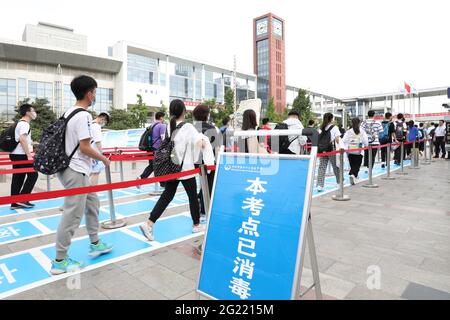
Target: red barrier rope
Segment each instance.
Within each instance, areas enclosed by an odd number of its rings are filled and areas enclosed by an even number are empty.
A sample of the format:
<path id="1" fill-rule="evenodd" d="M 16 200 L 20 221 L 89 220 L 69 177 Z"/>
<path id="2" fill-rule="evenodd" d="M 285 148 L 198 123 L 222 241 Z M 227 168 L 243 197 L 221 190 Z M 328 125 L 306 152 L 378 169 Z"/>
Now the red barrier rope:
<path id="1" fill-rule="evenodd" d="M 158 177 L 144 179 L 140 179 L 122 182 L 118 182 L 109 184 L 103 184 L 95 186 L 83 187 L 69 189 L 35 193 L 29 194 L 19 195 L 0 197 L 0 205 L 21 202 L 44 200 L 69 196 L 112 190 L 133 187 L 141 185 L 149 184 L 173 180 L 199 173 L 200 169 L 195 169 Z"/>
<path id="2" fill-rule="evenodd" d="M 36 171 L 32 168 L 21 168 L 17 169 L 12 169 L 0 170 L 0 175 L 10 174 L 14 174 L 27 173 L 34 172 Z"/>

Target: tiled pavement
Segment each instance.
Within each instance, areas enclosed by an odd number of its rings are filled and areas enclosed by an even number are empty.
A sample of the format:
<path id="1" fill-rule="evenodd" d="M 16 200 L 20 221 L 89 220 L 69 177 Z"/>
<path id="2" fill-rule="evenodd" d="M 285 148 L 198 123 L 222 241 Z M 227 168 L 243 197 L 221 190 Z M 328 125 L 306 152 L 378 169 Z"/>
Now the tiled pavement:
<path id="1" fill-rule="evenodd" d="M 438 160 L 430 166 L 423 166 L 418 170 L 404 169 L 409 173 L 406 177 L 393 174 L 397 179 L 392 181 L 374 179 L 379 185 L 379 189 L 368 189 L 358 185 L 344 190 L 352 197 L 350 202 L 338 202 L 331 200 L 331 194 L 313 200 L 312 219 L 318 257 L 322 290 L 325 299 L 450 299 L 450 177 L 450 161 Z M 80 280 L 81 288 L 69 290 L 67 284 L 69 280 L 65 279 L 15 295 L 11 299 L 196 299 L 195 290 L 200 258 L 196 251 L 200 239 L 180 243 L 81 274 Z M 380 289 L 369 290 L 367 284 L 369 266 L 378 266 L 381 273 Z M 308 253 L 305 260 L 302 283 L 303 289 L 311 285 L 312 279 Z M 310 291 L 303 299 L 314 299 L 314 292 Z M 46 241 L 40 239 L 39 244 Z"/>

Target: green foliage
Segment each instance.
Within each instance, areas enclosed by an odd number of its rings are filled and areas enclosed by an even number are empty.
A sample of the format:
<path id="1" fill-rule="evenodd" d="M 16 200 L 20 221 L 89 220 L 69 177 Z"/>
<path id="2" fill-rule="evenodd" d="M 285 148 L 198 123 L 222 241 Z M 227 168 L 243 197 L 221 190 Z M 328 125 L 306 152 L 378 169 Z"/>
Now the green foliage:
<path id="1" fill-rule="evenodd" d="M 136 105 L 132 106 L 130 109 L 130 113 L 137 119 L 137 123 L 138 123 L 137 127 L 144 127 L 146 124 L 148 119 L 149 113 L 149 109 L 145 103 L 144 103 L 141 95 L 137 93 L 137 100 L 138 98 Z"/>
<path id="2" fill-rule="evenodd" d="M 212 105 L 211 114 L 211 120 L 217 127 L 221 127 L 223 122 L 223 118 L 230 117 L 234 112 L 234 94 L 233 90 L 227 88 L 225 92 L 224 99 L 224 103 L 223 105 L 219 105 L 215 103 L 215 99 L 211 99 L 214 100 L 214 105 Z"/>
<path id="3" fill-rule="evenodd" d="M 302 89 L 300 89 L 298 93 L 298 95 L 294 100 L 292 108 L 292 110 L 295 110 L 299 112 L 301 120 L 305 128 L 306 126 L 307 128 L 308 121 L 315 118 L 314 114 L 311 109 L 311 104 L 310 97 L 306 95 L 306 91 Z"/>
<path id="4" fill-rule="evenodd" d="M 287 108 L 283 113 L 279 113 L 275 111 L 274 97 L 270 97 L 265 117 L 269 118 L 269 121 L 272 122 L 279 123 L 284 121 L 287 117 Z"/>
<path id="5" fill-rule="evenodd" d="M 164 113 L 167 117 L 169 116 L 168 112 L 168 108 L 165 105 L 161 99 L 160 105 L 160 109 L 159 111 Z"/>
<path id="6" fill-rule="evenodd" d="M 112 107 L 109 113 L 111 117 L 111 121 L 110 122 L 106 127 L 107 129 L 116 130 L 124 130 L 128 129 L 137 128 L 139 127 L 139 122 L 138 118 L 135 117 L 135 115 L 128 111 L 123 109 L 120 109 Z"/>
<path id="7" fill-rule="evenodd" d="M 37 118 L 31 121 L 31 130 L 32 140 L 35 142 L 39 142 L 43 131 L 53 123 L 55 122 L 57 118 L 50 105 L 48 99 L 37 99 L 32 103 L 31 103 L 37 114 Z M 30 99 L 28 98 L 18 102 L 18 107 L 25 103 L 29 103 Z M 18 112 L 14 119 L 16 121 L 21 118 Z"/>

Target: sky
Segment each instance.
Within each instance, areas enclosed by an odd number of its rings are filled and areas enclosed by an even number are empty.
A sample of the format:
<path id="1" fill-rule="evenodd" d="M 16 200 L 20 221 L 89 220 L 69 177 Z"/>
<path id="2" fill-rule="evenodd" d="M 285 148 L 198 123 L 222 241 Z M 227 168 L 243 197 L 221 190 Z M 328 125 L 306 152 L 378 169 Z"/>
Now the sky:
<path id="1" fill-rule="evenodd" d="M 120 40 L 132 41 L 158 49 L 220 65 L 233 67 L 233 56 L 237 55 L 237 71 L 253 73 L 252 18 L 271 12 L 285 19 L 286 63 L 286 84 L 299 87 L 342 98 L 368 94 L 397 91 L 404 81 L 419 89 L 450 86 L 450 17 L 450 1 L 446 0 L 371 0 L 229 0 L 225 1 L 209 0 L 129 0 L 125 1 L 87 0 L 68 1 L 64 0 L 23 0 L 19 1 L 8 1 L 1 6 L 4 14 L 0 20 L 0 38 L 21 40 L 25 24 L 35 24 L 39 21 L 48 22 L 73 28 L 76 33 L 88 35 L 88 53 L 107 56 L 107 48 Z"/>

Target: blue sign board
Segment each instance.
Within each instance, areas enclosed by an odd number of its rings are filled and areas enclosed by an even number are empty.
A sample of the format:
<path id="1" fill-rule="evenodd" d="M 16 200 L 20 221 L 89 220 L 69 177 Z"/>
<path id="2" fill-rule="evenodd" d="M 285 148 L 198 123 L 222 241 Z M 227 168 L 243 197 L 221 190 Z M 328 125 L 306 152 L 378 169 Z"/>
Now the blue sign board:
<path id="1" fill-rule="evenodd" d="M 311 188 L 310 181 L 312 168 L 309 157 L 287 156 L 280 159 L 273 155 L 255 156 L 242 154 L 222 153 L 218 165 L 210 215 L 197 292 L 214 298 L 231 300 L 240 299 L 285 300 L 294 297 L 297 272 L 299 268 L 299 259 L 306 222 Z"/>

